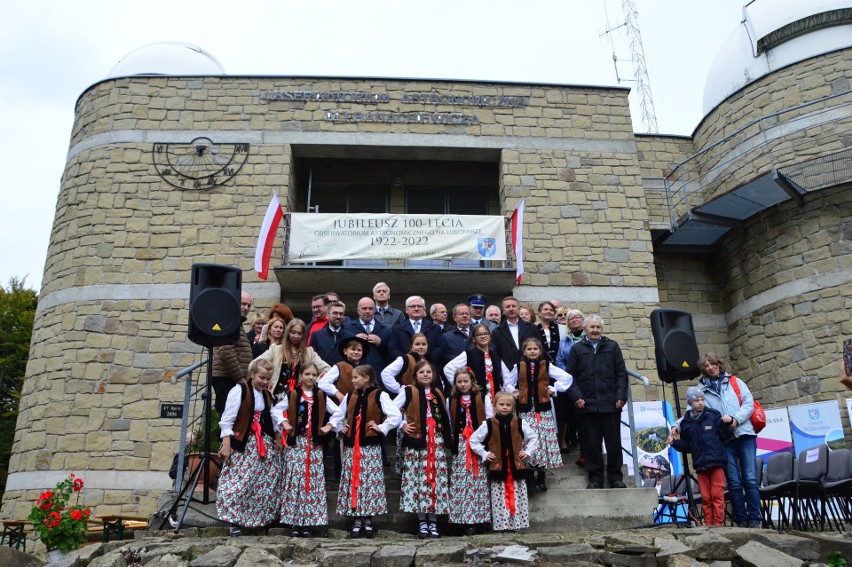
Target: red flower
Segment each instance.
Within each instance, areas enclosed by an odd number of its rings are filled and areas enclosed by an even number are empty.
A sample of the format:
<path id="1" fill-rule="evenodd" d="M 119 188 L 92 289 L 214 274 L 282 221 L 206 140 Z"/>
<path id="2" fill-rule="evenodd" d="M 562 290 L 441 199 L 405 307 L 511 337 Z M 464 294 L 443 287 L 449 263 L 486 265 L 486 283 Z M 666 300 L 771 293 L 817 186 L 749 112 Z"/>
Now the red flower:
<path id="1" fill-rule="evenodd" d="M 45 518 L 44 522 L 49 529 L 57 528 L 60 524 L 61 518 L 59 512 L 53 511 Z"/>
<path id="2" fill-rule="evenodd" d="M 71 513 L 70 515 L 73 520 L 78 521 L 82 520 L 83 518 L 83 513 L 78 509 L 74 509 Z"/>
<path id="3" fill-rule="evenodd" d="M 75 478 L 73 482 L 73 491 L 75 492 L 79 492 L 83 487 L 83 480 L 80 478 Z"/>
<path id="4" fill-rule="evenodd" d="M 91 509 L 88 508 L 84 509 L 83 513 L 86 517 L 87 519 L 90 515 L 90 510 Z"/>
<path id="5" fill-rule="evenodd" d="M 53 495 L 52 491 L 48 490 L 41 494 L 36 503 L 39 509 L 44 510 L 49 510 L 52 506 L 52 502 L 51 500 Z"/>

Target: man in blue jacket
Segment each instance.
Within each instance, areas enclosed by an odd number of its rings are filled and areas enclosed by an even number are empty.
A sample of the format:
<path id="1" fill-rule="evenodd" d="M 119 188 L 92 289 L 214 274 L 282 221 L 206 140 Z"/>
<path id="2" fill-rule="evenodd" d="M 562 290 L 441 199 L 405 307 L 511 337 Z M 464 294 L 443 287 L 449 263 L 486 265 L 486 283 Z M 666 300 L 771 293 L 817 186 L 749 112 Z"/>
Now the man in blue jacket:
<path id="1" fill-rule="evenodd" d="M 574 380 L 567 393 L 578 410 L 581 423 L 579 434 L 582 453 L 586 459 L 586 466 L 588 474 L 588 489 L 604 488 L 604 465 L 601 445 L 605 444 L 607 453 L 606 474 L 610 488 L 625 488 L 622 470 L 623 461 L 620 430 L 621 411 L 627 400 L 628 377 L 623 356 L 617 342 L 602 335 L 603 321 L 599 315 L 590 315 L 584 320 L 585 337 L 570 349 L 564 369 L 573 376 Z"/>

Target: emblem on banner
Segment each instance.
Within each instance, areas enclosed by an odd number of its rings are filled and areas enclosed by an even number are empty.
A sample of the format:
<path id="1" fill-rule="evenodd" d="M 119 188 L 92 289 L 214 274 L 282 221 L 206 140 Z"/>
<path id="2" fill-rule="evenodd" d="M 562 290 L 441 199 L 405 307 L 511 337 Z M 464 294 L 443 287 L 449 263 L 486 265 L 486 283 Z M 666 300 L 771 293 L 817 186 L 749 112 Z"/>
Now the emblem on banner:
<path id="1" fill-rule="evenodd" d="M 496 249 L 496 243 L 494 238 L 479 238 L 478 241 L 478 249 L 479 253 L 482 257 L 486 258 L 494 256 Z"/>
<path id="2" fill-rule="evenodd" d="M 808 411 L 808 415 L 809 419 L 814 420 L 818 420 L 820 416 L 820 414 L 819 409 L 809 409 Z"/>

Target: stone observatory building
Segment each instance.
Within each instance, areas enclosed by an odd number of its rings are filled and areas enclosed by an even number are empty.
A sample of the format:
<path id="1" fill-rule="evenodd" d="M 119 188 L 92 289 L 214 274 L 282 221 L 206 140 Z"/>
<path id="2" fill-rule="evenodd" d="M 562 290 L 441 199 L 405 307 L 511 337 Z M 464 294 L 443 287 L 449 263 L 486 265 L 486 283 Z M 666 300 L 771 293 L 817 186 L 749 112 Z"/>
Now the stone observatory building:
<path id="1" fill-rule="evenodd" d="M 750 3 L 706 79 L 704 118 L 690 137 L 634 133 L 626 88 L 353 77 L 229 76 L 211 55 L 186 43 L 149 46 L 129 55 L 103 80 L 80 94 L 55 216 L 1 516 L 24 519 L 38 494 L 71 471 L 86 479 L 85 498 L 96 514 L 151 514 L 172 483 L 167 473 L 178 444 L 180 420 L 161 416 L 162 404 L 183 401 L 183 385 L 171 377 L 206 356 L 202 348 L 187 339 L 190 270 L 197 261 L 241 268 L 243 288 L 253 294 L 258 312 L 282 301 L 306 319 L 312 294 L 335 289 L 347 304 L 347 316 L 379 280 L 389 283 L 394 308 L 415 293 L 450 306 L 481 292 L 493 303 L 510 294 L 533 306 L 550 298 L 605 318 L 605 333 L 620 342 L 630 368 L 653 378 L 652 387 L 633 386 L 634 399 L 663 399 L 664 387 L 657 379 L 648 314 L 662 306 L 692 312 L 700 351 L 719 351 L 768 408 L 845 397 L 837 381 L 842 338 L 852 336 L 852 48 L 852 2 L 761 0 Z M 253 269 L 258 233 L 273 192 L 286 213 L 469 215 L 509 217 L 524 197 L 524 276 L 517 286 L 514 259 L 348 259 L 304 264 L 289 251 L 289 220 L 275 237 L 270 280 L 260 280 Z"/>

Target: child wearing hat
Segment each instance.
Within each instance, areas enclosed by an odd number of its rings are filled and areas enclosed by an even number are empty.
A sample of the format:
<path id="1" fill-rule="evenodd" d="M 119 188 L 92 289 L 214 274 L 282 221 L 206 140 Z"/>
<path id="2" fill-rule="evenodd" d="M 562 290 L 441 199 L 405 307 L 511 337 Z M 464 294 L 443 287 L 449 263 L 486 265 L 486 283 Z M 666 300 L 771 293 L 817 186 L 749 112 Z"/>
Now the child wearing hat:
<path id="1" fill-rule="evenodd" d="M 673 432 L 666 441 L 679 452 L 692 454 L 692 464 L 697 473 L 706 526 L 724 526 L 724 498 L 725 478 L 724 471 L 727 464 L 727 456 L 724 443 L 731 435 L 730 428 L 722 422 L 722 416 L 719 411 L 705 406 L 705 399 L 701 387 L 694 386 L 687 389 L 687 402 L 690 407 L 680 421 L 680 435 L 678 439 Z"/>

